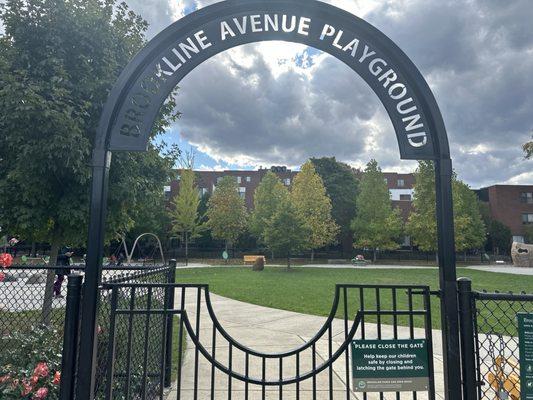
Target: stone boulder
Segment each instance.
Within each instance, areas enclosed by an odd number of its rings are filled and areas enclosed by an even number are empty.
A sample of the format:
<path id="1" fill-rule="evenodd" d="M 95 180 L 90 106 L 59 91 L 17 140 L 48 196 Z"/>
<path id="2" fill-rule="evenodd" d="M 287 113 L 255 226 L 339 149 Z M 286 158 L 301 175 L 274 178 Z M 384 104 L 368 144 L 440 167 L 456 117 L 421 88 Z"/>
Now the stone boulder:
<path id="1" fill-rule="evenodd" d="M 514 266 L 519 267 L 533 267 L 533 245 L 531 245 L 514 242 L 511 249 L 511 254 Z"/>
<path id="2" fill-rule="evenodd" d="M 265 267 L 264 259 L 261 257 L 258 258 L 257 257 L 253 265 L 253 271 L 263 271 Z"/>

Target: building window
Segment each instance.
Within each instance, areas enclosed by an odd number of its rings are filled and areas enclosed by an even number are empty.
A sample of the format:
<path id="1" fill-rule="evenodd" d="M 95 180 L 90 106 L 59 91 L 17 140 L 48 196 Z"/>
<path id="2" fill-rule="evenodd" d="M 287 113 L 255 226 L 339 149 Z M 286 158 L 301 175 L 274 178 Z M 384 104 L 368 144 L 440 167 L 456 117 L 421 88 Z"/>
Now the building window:
<path id="1" fill-rule="evenodd" d="M 221 181 L 223 177 L 217 177 L 217 181 L 216 179 L 217 184 L 221 182 L 219 181 Z"/>
<path id="2" fill-rule="evenodd" d="M 237 178 L 237 183 L 240 184 L 241 184 L 242 180 L 242 179 L 239 175 Z"/>
<path id="3" fill-rule="evenodd" d="M 400 194 L 400 200 L 403 201 L 411 201 L 411 199 L 412 199 L 410 194 Z"/>
<path id="4" fill-rule="evenodd" d="M 528 213 L 526 214 L 522 214 L 522 220 L 523 224 L 533 224 L 533 214 Z"/>
<path id="5" fill-rule="evenodd" d="M 405 185 L 404 179 L 398 179 L 397 184 L 398 187 L 404 187 Z"/>
<path id="6" fill-rule="evenodd" d="M 522 193 L 521 194 L 521 203 L 533 204 L 533 192 L 524 192 Z"/>
<path id="7" fill-rule="evenodd" d="M 244 187 L 239 187 L 239 194 L 242 199 L 246 198 L 245 197 L 246 192 L 246 188 Z"/>
<path id="8" fill-rule="evenodd" d="M 208 189 L 206 188 L 200 188 L 198 189 L 199 193 L 200 197 L 201 197 L 205 196 L 208 192 Z"/>
<path id="9" fill-rule="evenodd" d="M 249 176 L 246 177 L 246 182 L 251 182 L 251 177 Z"/>
<path id="10" fill-rule="evenodd" d="M 385 184 L 389 185 L 388 184 L 388 180 L 389 179 L 385 178 L 384 179 Z"/>
<path id="11" fill-rule="evenodd" d="M 284 181 L 285 186 L 290 186 L 291 184 L 291 179 L 289 178 L 285 178 Z"/>

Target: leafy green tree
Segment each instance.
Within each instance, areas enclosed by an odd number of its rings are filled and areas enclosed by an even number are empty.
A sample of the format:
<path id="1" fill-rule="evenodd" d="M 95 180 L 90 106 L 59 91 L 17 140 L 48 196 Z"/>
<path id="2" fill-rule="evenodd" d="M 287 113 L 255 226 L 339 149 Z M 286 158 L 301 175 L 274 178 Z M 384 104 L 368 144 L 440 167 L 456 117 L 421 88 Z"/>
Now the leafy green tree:
<path id="1" fill-rule="evenodd" d="M 348 248 L 352 248 L 352 242 L 353 234 L 351 230 L 351 221 L 355 218 L 356 212 L 356 202 L 358 187 L 358 180 L 352 168 L 348 165 L 338 161 L 333 157 L 324 157 L 322 158 L 312 158 L 311 161 L 322 180 L 326 189 L 326 194 L 331 200 L 332 207 L 331 214 L 334 220 L 339 227 L 339 241 L 343 242 L 348 242 Z"/>
<path id="2" fill-rule="evenodd" d="M 328 197 L 322 180 L 316 171 L 312 163 L 309 161 L 302 166 L 301 170 L 295 178 L 293 184 L 291 195 L 291 199 L 301 219 L 305 221 L 309 226 L 311 233 L 309 239 L 308 247 L 312 250 L 311 259 L 314 259 L 314 250 L 325 246 L 334 242 L 336 238 L 339 228 L 333 219 L 331 213 L 332 207 L 330 198 Z"/>
<path id="3" fill-rule="evenodd" d="M 357 215 L 352 223 L 352 228 L 354 232 L 355 242 L 356 247 L 372 248 L 374 251 L 374 262 L 376 259 L 377 250 L 381 250 L 394 249 L 399 247 L 397 242 L 402 230 L 402 222 L 398 209 L 393 208 L 388 188 L 386 184 L 384 176 L 376 160 L 371 160 L 366 167 L 360 183 L 360 190 L 357 198 L 358 210 Z"/>
<path id="4" fill-rule="evenodd" d="M 54 266 L 60 245 L 84 245 L 87 233 L 90 184 L 90 156 L 98 121 L 109 91 L 123 68 L 145 43 L 144 34 L 147 24 L 123 3 L 119 4 L 114 0 L 54 0 L 6 0 L 0 7 L 5 33 L 0 39 L 0 133 L 0 193 L 9 194 L 0 196 L 0 225 L 8 231 L 31 240 L 48 242 L 52 245 L 50 263 Z M 164 184 L 173 177 L 172 168 L 176 158 L 176 150 L 162 155 L 163 147 L 150 144 L 147 152 L 140 154 L 115 154 L 112 162 L 108 209 L 107 238 L 112 239 L 131 229 L 143 209 L 157 203 L 152 200 L 161 194 Z M 162 110 L 161 116 L 152 133 L 152 137 L 163 132 L 173 118 L 174 103 L 170 100 Z M 47 316 L 52 302 L 51 286 L 54 276 L 52 269 L 48 277 L 43 308 Z"/>
<path id="5" fill-rule="evenodd" d="M 212 238 L 225 241 L 226 252 L 229 245 L 234 243 L 242 233 L 246 230 L 247 224 L 247 213 L 244 201 L 239 195 L 238 188 L 236 181 L 233 177 L 227 176 L 221 179 L 216 188 L 208 203 L 207 215 L 208 219 L 207 225 L 211 230 Z"/>
<path id="6" fill-rule="evenodd" d="M 264 235 L 267 223 L 272 217 L 276 211 L 280 203 L 286 202 L 289 197 L 289 191 L 280 180 L 277 175 L 270 171 L 268 171 L 262 179 L 255 191 L 254 196 L 254 210 L 250 217 L 249 226 L 250 231 L 260 242 L 264 242 Z"/>
<path id="7" fill-rule="evenodd" d="M 286 255 L 287 259 L 287 268 L 290 268 L 290 258 L 292 254 L 307 249 L 309 243 L 308 238 L 312 233 L 310 226 L 306 222 L 298 211 L 294 204 L 286 197 L 281 200 L 271 218 L 267 220 L 263 236 L 264 243 L 273 253 Z"/>
<path id="8" fill-rule="evenodd" d="M 421 161 L 416 172 L 415 192 L 413 201 L 414 211 L 410 216 L 407 225 L 407 231 L 411 236 L 415 244 L 423 251 L 437 251 L 437 243 L 436 204 L 434 166 L 432 161 Z M 454 175 L 452 179 L 452 189 L 454 201 L 454 215 L 455 245 L 457 251 L 464 251 L 470 249 L 479 248 L 485 243 L 486 237 L 485 225 L 482 219 L 476 196 L 467 185 L 460 181 Z"/>
<path id="9" fill-rule="evenodd" d="M 201 232 L 205 229 L 205 224 L 203 223 L 199 214 L 199 208 L 201 200 L 198 190 L 195 184 L 195 173 L 190 169 L 181 170 L 180 179 L 179 192 L 177 196 L 172 202 L 172 206 L 169 212 L 170 217 L 172 221 L 172 232 L 182 239 L 185 244 L 185 250 L 186 260 L 188 260 L 188 247 L 189 241 L 199 237 Z"/>
<path id="10" fill-rule="evenodd" d="M 435 251 L 437 248 L 437 233 L 436 210 L 435 180 L 433 163 L 429 161 L 424 161 L 419 163 L 418 167 L 415 174 L 415 181 L 413 201 L 413 211 L 410 215 L 406 227 L 406 232 L 410 235 L 412 240 L 418 247 L 421 251 Z"/>
<path id="11" fill-rule="evenodd" d="M 526 159 L 527 157 L 528 159 L 533 157 L 533 140 L 529 142 L 525 144 L 524 143 L 523 149 L 526 155 Z"/>
<path id="12" fill-rule="evenodd" d="M 488 225 L 488 243 L 490 243 L 491 250 L 498 253 L 502 252 L 505 254 L 509 253 L 512 240 L 512 233 L 509 227 L 508 227 L 499 221 L 492 219 Z"/>
<path id="13" fill-rule="evenodd" d="M 456 233 L 455 242 L 456 250 L 461 252 L 471 249 L 478 249 L 483 247 L 486 241 L 486 228 L 481 215 L 476 194 L 471 189 L 469 186 L 455 178 L 452 182 L 452 188 L 454 196 L 454 224 Z"/>

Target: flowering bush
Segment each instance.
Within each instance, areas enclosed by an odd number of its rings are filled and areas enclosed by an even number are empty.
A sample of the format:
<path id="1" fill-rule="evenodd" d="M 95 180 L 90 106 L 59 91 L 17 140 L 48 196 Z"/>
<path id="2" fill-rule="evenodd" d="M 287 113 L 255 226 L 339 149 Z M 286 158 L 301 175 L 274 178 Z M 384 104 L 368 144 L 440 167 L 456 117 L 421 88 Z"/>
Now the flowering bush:
<path id="1" fill-rule="evenodd" d="M 3 253 L 1 254 L 0 255 L 0 267 L 7 268 L 8 268 L 12 265 L 13 261 L 13 256 L 7 253 Z"/>
<path id="2" fill-rule="evenodd" d="M 5 400 L 23 399 L 28 400 L 53 400 L 59 398 L 59 393 L 61 358 L 61 335 L 55 330 L 45 327 L 33 328 L 29 333 L 16 333 L 2 339 L 2 341 L 12 341 L 12 346 L 6 346 L 7 350 L 0 351 L 0 399 Z"/>

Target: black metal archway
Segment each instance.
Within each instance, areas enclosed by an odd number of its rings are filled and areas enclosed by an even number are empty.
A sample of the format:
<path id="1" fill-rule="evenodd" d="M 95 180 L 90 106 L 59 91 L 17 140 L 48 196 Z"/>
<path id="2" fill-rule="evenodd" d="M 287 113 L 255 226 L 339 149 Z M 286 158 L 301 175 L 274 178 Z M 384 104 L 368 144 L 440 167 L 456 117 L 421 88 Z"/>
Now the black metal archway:
<path id="1" fill-rule="evenodd" d="M 112 151 L 145 151 L 148 141 L 148 137 L 161 106 L 176 85 L 190 72 L 200 64 L 220 52 L 247 43 L 276 40 L 301 43 L 328 53 L 345 63 L 364 79 L 380 99 L 388 113 L 396 132 L 401 158 L 412 160 L 435 160 L 438 238 L 446 399 L 460 399 L 461 387 L 454 238 L 451 184 L 452 168 L 446 129 L 436 101 L 427 83 L 411 60 L 384 34 L 363 20 L 343 10 L 315 0 L 227 0 L 197 11 L 181 19 L 156 36 L 127 66 L 115 84 L 103 111 L 93 150 L 93 174 L 86 276 L 85 281 L 77 391 L 78 399 L 90 399 L 94 384 L 96 325 L 98 306 L 96 295 L 101 276 L 108 179 Z"/>

